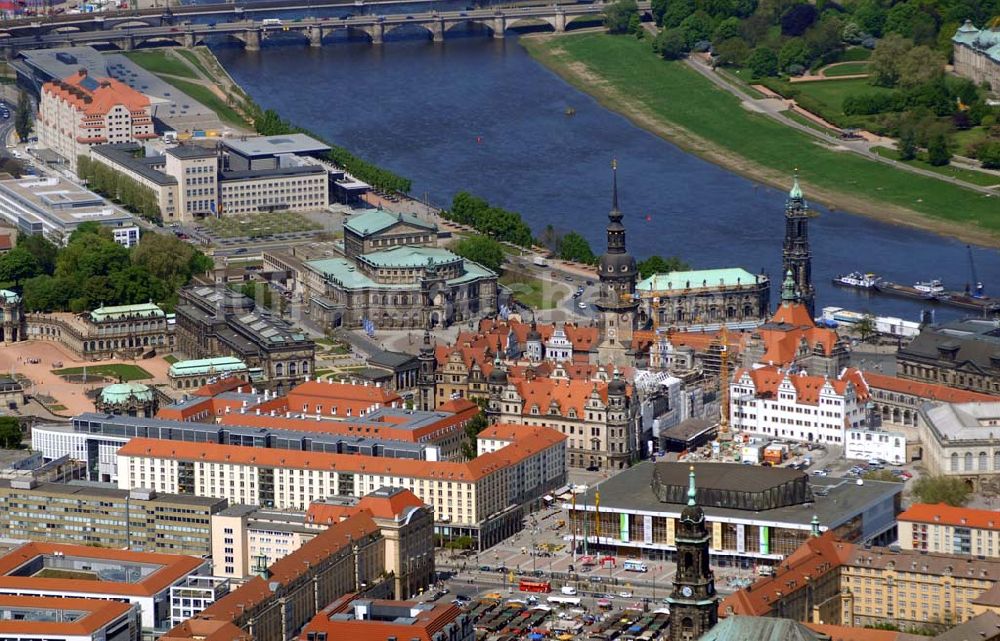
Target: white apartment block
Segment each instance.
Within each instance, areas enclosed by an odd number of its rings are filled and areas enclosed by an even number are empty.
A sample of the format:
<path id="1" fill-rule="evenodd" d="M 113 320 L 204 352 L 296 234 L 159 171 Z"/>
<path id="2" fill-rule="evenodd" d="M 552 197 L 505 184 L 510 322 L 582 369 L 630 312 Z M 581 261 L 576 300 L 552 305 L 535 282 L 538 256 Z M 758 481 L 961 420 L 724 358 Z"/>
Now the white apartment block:
<path id="1" fill-rule="evenodd" d="M 906 454 L 906 435 L 902 432 L 851 428 L 846 431 L 846 438 L 844 446 L 844 458 L 851 460 L 866 460 L 879 459 L 895 465 L 901 465 L 907 461 Z"/>
<path id="2" fill-rule="evenodd" d="M 42 86 L 37 121 L 39 144 L 52 150 L 67 160 L 74 172 L 78 155 L 88 155 L 90 146 L 101 144 L 128 143 L 156 137 L 151 116 L 149 98 L 115 79 L 90 77 L 84 69 L 69 78 L 48 82 Z"/>
<path id="3" fill-rule="evenodd" d="M 819 376 L 810 376 L 803 372 L 793 373 L 771 366 L 752 369 L 738 369 L 730 385 L 730 424 L 738 431 L 803 442 L 845 444 L 848 429 L 864 427 L 865 422 L 864 403 L 868 396 L 868 388 L 859 370 L 847 369 L 836 379 Z"/>
<path id="4" fill-rule="evenodd" d="M 486 429 L 481 438 L 504 441 L 509 444 L 468 462 L 427 462 L 418 460 L 256 448 L 135 438 L 118 451 L 119 488 L 143 487 L 163 492 L 229 499 L 229 503 L 255 505 L 282 510 L 305 510 L 311 503 L 335 496 L 361 497 L 384 487 L 406 488 L 433 508 L 436 521 L 457 524 L 474 525 L 508 508 L 537 499 L 565 482 L 565 437 L 549 428 L 499 425 Z"/>

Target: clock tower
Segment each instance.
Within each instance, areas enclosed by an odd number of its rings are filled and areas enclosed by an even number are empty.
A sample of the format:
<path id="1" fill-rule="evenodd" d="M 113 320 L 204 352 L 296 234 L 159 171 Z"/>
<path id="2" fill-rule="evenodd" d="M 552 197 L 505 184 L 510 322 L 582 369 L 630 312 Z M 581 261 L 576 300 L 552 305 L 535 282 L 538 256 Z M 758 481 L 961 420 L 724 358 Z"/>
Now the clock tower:
<path id="1" fill-rule="evenodd" d="M 715 591 L 713 572 L 710 568 L 709 549 L 710 534 L 706 526 L 705 516 L 701 507 L 697 505 L 694 466 L 690 467 L 688 500 L 678 522 L 676 532 L 677 568 L 673 584 L 673 589 L 668 599 L 670 607 L 670 622 L 669 641 L 696 641 L 718 622 L 718 598 Z"/>
<path id="2" fill-rule="evenodd" d="M 607 242 L 607 252 L 599 259 L 598 270 L 600 295 L 596 305 L 600 313 L 600 342 L 598 346 L 598 364 L 628 365 L 627 353 L 631 345 L 638 301 L 633 300 L 638 276 L 636 259 L 626 251 L 625 228 L 622 222 L 623 215 L 618 206 L 617 179 L 617 163 L 612 161 L 613 183 L 613 201 L 606 230 Z"/>

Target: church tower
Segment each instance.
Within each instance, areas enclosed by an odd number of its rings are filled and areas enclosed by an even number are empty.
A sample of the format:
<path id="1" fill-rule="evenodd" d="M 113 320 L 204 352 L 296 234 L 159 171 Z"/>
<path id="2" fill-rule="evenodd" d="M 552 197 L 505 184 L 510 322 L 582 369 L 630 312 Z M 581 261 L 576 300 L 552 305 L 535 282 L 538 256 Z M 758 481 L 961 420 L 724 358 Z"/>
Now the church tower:
<path id="1" fill-rule="evenodd" d="M 628 365 L 626 355 L 631 346 L 638 302 L 632 299 L 635 292 L 638 275 L 635 258 L 626 251 L 625 228 L 622 222 L 623 215 L 618 206 L 617 179 L 617 164 L 612 162 L 613 182 L 613 201 L 606 230 L 607 242 L 607 251 L 600 259 L 598 269 L 600 285 L 600 297 L 596 304 L 600 314 L 600 342 L 598 348 L 598 363 L 603 364 Z"/>
<path id="2" fill-rule="evenodd" d="M 436 361 L 434 349 L 431 343 L 429 331 L 425 329 L 423 340 L 418 358 L 419 367 L 418 372 L 418 409 L 425 411 L 433 411 L 436 406 L 436 395 L 435 377 Z"/>
<path id="3" fill-rule="evenodd" d="M 804 198 L 796 173 L 792 187 L 788 195 L 785 212 L 785 235 L 783 247 L 783 273 L 792 272 L 796 288 L 796 300 L 806 306 L 811 318 L 815 316 L 814 290 L 811 278 L 811 255 L 808 236 L 808 220 L 812 215 Z"/>
<path id="4" fill-rule="evenodd" d="M 676 527 L 677 569 L 673 583 L 673 590 L 668 598 L 671 615 L 669 641 L 695 641 L 712 628 L 718 621 L 718 600 L 715 590 L 713 573 L 710 567 L 709 548 L 710 536 L 703 511 L 696 501 L 697 494 L 694 468 L 692 465 L 689 476 L 688 500 Z"/>
<path id="5" fill-rule="evenodd" d="M 488 400 L 486 411 L 487 418 L 490 424 L 494 424 L 500 421 L 502 414 L 502 398 L 508 382 L 508 378 L 506 370 L 501 360 L 501 346 L 498 338 L 496 351 L 492 370 L 487 378 Z"/>

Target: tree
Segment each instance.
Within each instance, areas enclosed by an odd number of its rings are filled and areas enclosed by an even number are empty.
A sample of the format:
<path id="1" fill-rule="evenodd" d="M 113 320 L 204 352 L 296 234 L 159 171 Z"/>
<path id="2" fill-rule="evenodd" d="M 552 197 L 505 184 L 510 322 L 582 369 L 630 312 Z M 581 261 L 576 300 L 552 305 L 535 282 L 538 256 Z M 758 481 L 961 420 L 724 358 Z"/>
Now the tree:
<path id="1" fill-rule="evenodd" d="M 18 101 L 14 116 L 14 122 L 15 130 L 21 143 L 27 141 L 30 136 L 33 129 L 33 110 L 31 101 L 29 97 L 25 92 L 21 91 L 18 97 Z"/>
<path id="2" fill-rule="evenodd" d="M 676 271 L 685 271 L 691 269 L 688 264 L 678 257 L 674 256 L 667 258 L 657 255 L 653 255 L 643 260 L 638 262 L 637 267 L 641 278 L 644 279 L 656 274 L 664 274 Z"/>
<path id="3" fill-rule="evenodd" d="M 680 28 L 662 29 L 653 42 L 653 48 L 656 53 L 666 60 L 674 60 L 682 58 L 689 50 L 683 30 Z"/>
<path id="4" fill-rule="evenodd" d="M 37 259 L 27 250 L 20 245 L 0 257 L 0 281 L 12 282 L 18 287 L 21 281 L 39 274 L 40 268 Z"/>
<path id="5" fill-rule="evenodd" d="M 651 5 L 651 11 L 653 16 L 654 22 L 658 27 L 662 27 L 663 23 L 663 18 L 668 6 L 668 0 L 652 0 Z"/>
<path id="6" fill-rule="evenodd" d="M 908 50 L 902 59 L 898 61 L 898 84 L 904 88 L 910 88 L 938 81 L 944 76 L 944 69 L 947 59 L 942 54 L 925 46 L 919 46 Z"/>
<path id="7" fill-rule="evenodd" d="M 644 35 L 644 31 L 642 27 L 641 20 L 638 13 L 630 15 L 628 26 L 628 33 L 632 34 L 638 39 L 643 39 Z"/>
<path id="8" fill-rule="evenodd" d="M 818 17 L 818 12 L 812 4 L 804 3 L 795 5 L 786 11 L 781 17 L 780 22 L 782 35 L 790 36 L 801 36 L 815 22 Z"/>
<path id="9" fill-rule="evenodd" d="M 899 80 L 900 74 L 899 66 L 906 54 L 912 47 L 912 43 L 898 34 L 893 33 L 880 40 L 874 50 L 869 63 L 870 82 L 875 86 L 894 87 Z"/>
<path id="10" fill-rule="evenodd" d="M 890 470 L 876 470 L 874 471 L 867 472 L 861 477 L 867 480 L 889 482 L 903 482 L 903 479 L 894 475 Z"/>
<path id="11" fill-rule="evenodd" d="M 23 449 L 23 445 L 24 433 L 17 419 L 13 417 L 5 416 L 0 418 L 0 447 L 7 449 Z"/>
<path id="12" fill-rule="evenodd" d="M 713 32 L 713 22 L 711 16 L 703 11 L 697 11 L 683 20 L 679 26 L 684 35 L 686 43 L 689 49 L 694 47 L 696 43 L 707 40 Z"/>
<path id="13" fill-rule="evenodd" d="M 928 145 L 928 162 L 934 166 L 943 166 L 949 164 L 952 155 L 948 145 L 947 137 L 942 133 L 938 133 L 933 137 Z"/>
<path id="14" fill-rule="evenodd" d="M 857 6 L 852 17 L 863 32 L 877 37 L 882 35 L 886 19 L 886 12 L 879 0 L 865 0 Z"/>
<path id="15" fill-rule="evenodd" d="M 859 322 L 857 323 L 856 328 L 860 336 L 862 342 L 868 342 L 871 338 L 877 334 L 877 331 L 874 317 L 869 314 L 865 314 Z"/>
<path id="16" fill-rule="evenodd" d="M 203 254 L 191 245 L 170 234 L 147 233 L 142 236 L 137 246 L 133 249 L 130 257 L 132 264 L 145 270 L 157 278 L 168 283 L 177 288 L 187 283 L 193 275 L 204 272 L 212 267 L 212 260 Z"/>
<path id="17" fill-rule="evenodd" d="M 465 535 L 467 536 L 460 536 L 446 543 L 444 548 L 454 550 L 464 550 L 471 549 L 475 543 L 472 537 Z"/>
<path id="18" fill-rule="evenodd" d="M 605 9 L 604 25 L 611 34 L 622 34 L 629 33 L 629 27 L 632 15 L 638 15 L 638 8 L 635 0 L 619 0 Z"/>
<path id="19" fill-rule="evenodd" d="M 26 281 L 23 288 L 23 299 L 26 310 L 48 312 L 67 309 L 73 285 L 62 279 L 58 279 L 48 275 L 41 275 Z"/>
<path id="20" fill-rule="evenodd" d="M 461 239 L 454 245 L 453 250 L 458 255 L 475 262 L 497 273 L 501 273 L 505 255 L 502 244 L 491 238 L 481 235 L 477 235 Z"/>
<path id="21" fill-rule="evenodd" d="M 778 58 L 773 50 L 765 46 L 761 46 L 754 49 L 746 60 L 746 64 L 753 76 L 758 78 L 777 75 L 778 71 Z"/>
<path id="22" fill-rule="evenodd" d="M 742 65 L 749 54 L 749 48 L 742 38 L 731 38 L 720 43 L 713 48 L 715 56 L 715 65 L 726 66 Z"/>
<path id="23" fill-rule="evenodd" d="M 41 234 L 32 234 L 20 237 L 18 240 L 18 248 L 23 249 L 32 255 L 38 263 L 40 273 L 51 274 L 55 271 L 55 262 L 58 249 L 56 245 L 50 241 Z"/>
<path id="24" fill-rule="evenodd" d="M 779 71 L 786 71 L 793 65 L 799 65 L 803 67 L 808 67 L 810 60 L 809 52 L 803 39 L 799 38 L 791 38 L 782 47 L 778 56 Z"/>
<path id="25" fill-rule="evenodd" d="M 663 15 L 661 22 L 662 27 L 667 28 L 671 28 L 678 27 L 684 19 L 694 13 L 697 9 L 694 0 L 670 0 L 670 1 Z"/>
<path id="26" fill-rule="evenodd" d="M 916 134 L 912 127 L 906 127 L 901 132 L 899 140 L 897 144 L 898 149 L 901 160 L 910 161 L 916 159 L 917 148 Z"/>
<path id="27" fill-rule="evenodd" d="M 719 43 L 734 38 L 740 38 L 742 34 L 740 20 L 735 17 L 728 17 L 718 24 L 712 34 L 712 39 L 713 43 Z"/>
<path id="28" fill-rule="evenodd" d="M 571 232 L 563 237 L 561 245 L 560 258 L 564 260 L 568 260 L 591 264 L 595 262 L 596 258 L 588 242 L 583 236 L 576 232 Z"/>
<path id="29" fill-rule="evenodd" d="M 1000 169 L 1000 142 L 987 142 L 982 144 L 978 147 L 976 156 L 984 168 L 991 169 Z"/>
<path id="30" fill-rule="evenodd" d="M 935 504 L 942 503 L 956 507 L 964 506 L 969 501 L 970 489 L 960 478 L 941 476 L 928 476 L 919 478 L 913 486 L 913 494 L 923 503 Z"/>
<path id="31" fill-rule="evenodd" d="M 466 438 L 462 443 L 462 452 L 465 458 L 469 460 L 476 458 L 477 454 L 477 438 L 479 433 L 488 426 L 489 422 L 482 408 L 483 401 L 480 401 L 481 408 L 479 412 L 468 421 L 464 427 L 464 431 Z"/>

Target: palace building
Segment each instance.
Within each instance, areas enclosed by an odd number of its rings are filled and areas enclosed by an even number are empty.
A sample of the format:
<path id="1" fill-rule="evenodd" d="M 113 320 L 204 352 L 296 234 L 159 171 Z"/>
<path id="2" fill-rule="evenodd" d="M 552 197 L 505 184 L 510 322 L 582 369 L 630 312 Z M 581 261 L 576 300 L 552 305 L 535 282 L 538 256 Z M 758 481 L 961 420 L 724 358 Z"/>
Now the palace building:
<path id="1" fill-rule="evenodd" d="M 1000 329 L 991 319 L 964 319 L 923 327 L 919 335 L 906 345 L 900 348 L 897 354 L 897 373 L 900 378 L 927 383 L 940 384 L 959 389 L 990 394 L 1000 394 Z"/>
<path id="2" fill-rule="evenodd" d="M 971 80 L 978 85 L 986 82 L 994 92 L 1000 91 L 1000 29 L 996 28 L 977 29 L 970 20 L 966 20 L 952 38 L 954 58 L 954 69 L 955 73 Z"/>
<path id="3" fill-rule="evenodd" d="M 770 279 L 762 273 L 755 275 L 740 268 L 729 268 L 672 272 L 652 275 L 638 283 L 635 294 L 640 297 L 639 324 L 644 325 L 650 322 L 657 327 L 669 327 L 673 330 L 714 331 L 724 325 L 731 329 L 751 329 L 763 323 L 770 314 Z"/>
<path id="4" fill-rule="evenodd" d="M 28 315 L 28 336 L 32 339 L 55 340 L 62 344 L 83 360 L 99 361 L 116 358 L 135 359 L 151 353 L 168 353 L 174 350 L 174 334 L 173 315 L 168 315 L 157 305 L 151 302 L 142 304 L 102 307 L 80 314 L 56 313 Z"/>

